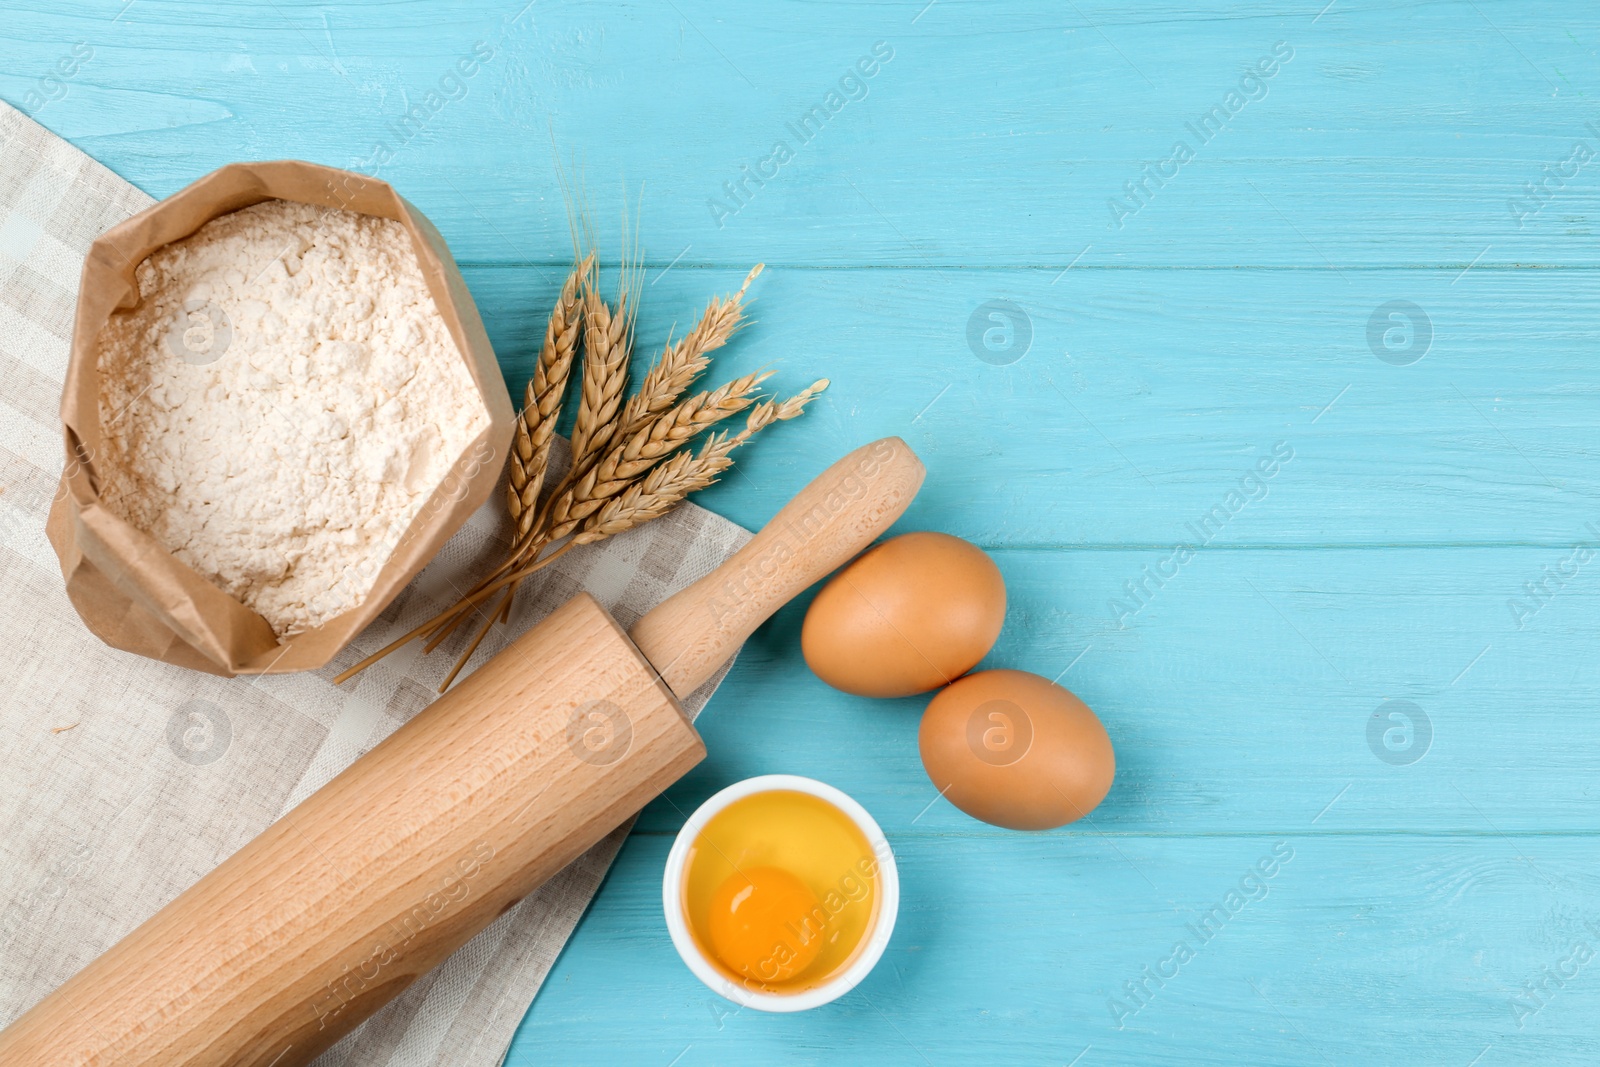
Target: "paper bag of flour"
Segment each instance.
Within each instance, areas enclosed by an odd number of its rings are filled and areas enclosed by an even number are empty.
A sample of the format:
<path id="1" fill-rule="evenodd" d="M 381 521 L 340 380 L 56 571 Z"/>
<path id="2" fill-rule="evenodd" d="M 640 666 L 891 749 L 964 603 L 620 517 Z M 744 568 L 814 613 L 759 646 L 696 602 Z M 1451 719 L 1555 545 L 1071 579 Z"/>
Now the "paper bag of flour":
<path id="1" fill-rule="evenodd" d="M 482 322 L 457 266 L 436 228 L 386 183 L 351 172 L 295 161 L 228 165 L 106 232 L 90 248 L 84 266 L 61 409 L 67 462 L 46 531 L 60 561 L 70 600 L 89 629 L 111 646 L 170 663 L 224 675 L 298 671 L 322 667 L 379 614 L 493 491 L 507 454 L 515 415 Z M 95 466 L 114 427 L 102 426 L 97 339 L 111 317 L 139 305 L 135 268 L 156 249 L 191 235 L 215 218 L 274 198 L 396 220 L 407 229 L 428 288 L 475 386 L 488 421 L 401 534 L 358 563 L 371 588 L 359 605 L 314 628 L 280 639 L 267 620 L 173 555 L 149 535 L 125 521 L 100 501 L 102 475 Z"/>

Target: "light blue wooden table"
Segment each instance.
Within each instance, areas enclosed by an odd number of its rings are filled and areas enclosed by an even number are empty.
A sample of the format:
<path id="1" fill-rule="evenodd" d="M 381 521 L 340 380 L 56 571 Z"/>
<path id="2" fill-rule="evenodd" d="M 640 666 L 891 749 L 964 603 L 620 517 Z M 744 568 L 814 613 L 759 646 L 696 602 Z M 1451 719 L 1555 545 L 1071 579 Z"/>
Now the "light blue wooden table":
<path id="1" fill-rule="evenodd" d="M 827 374 L 835 386 L 804 420 L 771 432 L 703 502 L 755 527 L 831 455 L 883 434 L 902 434 L 928 462 L 928 485 L 900 527 L 948 530 L 992 552 L 1010 585 L 1008 627 L 987 662 L 1059 677 L 1101 714 L 1119 753 L 1116 787 L 1091 820 L 1049 834 L 1012 834 L 974 822 L 935 796 L 915 752 L 920 699 L 876 703 L 832 692 L 807 673 L 798 651 L 799 603 L 758 632 L 701 721 L 712 756 L 650 808 L 521 1029 L 510 1064 L 1422 1064 L 1593 1063 L 1600 1052 L 1600 452 L 1600 66 L 1600 8 L 1585 2 L 1243 0 L 1234 4 L 906 2 L 493 4 L 6 0 L 0 19 L 0 94 L 158 197 L 231 160 L 293 156 L 377 170 L 434 219 L 461 260 L 510 379 L 520 387 L 569 248 L 551 149 L 579 160 L 609 249 L 625 190 L 642 186 L 647 269 L 640 337 L 649 347 L 761 260 L 758 321 L 725 356 L 726 373 L 772 364 L 789 387 Z M 684 814 L 729 781 L 777 770 L 815 776 L 856 795 L 889 833 L 905 882 L 899 930 L 875 974 L 836 1005 L 792 1018 L 734 1011 L 702 988 L 673 954 L 659 910 L 659 871 Z M 1276 449 L 1273 477 L 1251 474 Z"/>

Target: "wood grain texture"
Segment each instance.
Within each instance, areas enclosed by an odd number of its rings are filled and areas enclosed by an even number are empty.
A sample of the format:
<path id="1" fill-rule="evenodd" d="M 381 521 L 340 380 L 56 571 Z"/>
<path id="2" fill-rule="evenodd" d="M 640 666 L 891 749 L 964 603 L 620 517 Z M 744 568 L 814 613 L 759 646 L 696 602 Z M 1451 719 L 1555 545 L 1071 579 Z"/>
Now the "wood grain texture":
<path id="1" fill-rule="evenodd" d="M 821 371 L 838 383 L 799 419 L 740 457 L 740 471 L 699 498 L 744 525 L 758 527 L 811 476 L 817 452 L 872 440 L 890 426 L 916 450 L 930 474 L 902 526 L 945 530 L 987 546 L 1171 545 L 1281 441 L 1295 450 L 1265 499 L 1251 504 L 1216 535 L 1219 545 L 1278 546 L 1437 544 L 1570 546 L 1600 514 L 1600 377 L 1594 373 L 1593 337 L 1600 332 L 1600 272 L 1561 270 L 1442 269 L 1351 272 L 1348 284 L 1330 272 L 1249 270 L 1071 271 L 1005 270 L 778 269 L 767 269 L 755 288 L 751 325 L 717 359 L 723 376 L 774 366 L 785 386 L 799 386 Z M 537 293 L 553 292 L 530 267 L 475 267 L 465 272 L 512 379 L 530 370 L 539 335 Z M 681 262 L 650 288 L 639 318 L 642 339 L 662 339 L 710 293 L 737 288 L 743 269 L 688 269 Z M 1032 324 L 1032 347 L 1017 363 L 997 367 L 974 357 L 965 334 L 974 310 L 994 298 L 1016 302 Z M 1366 334 L 1373 310 L 1395 299 L 1411 300 L 1429 316 L 1433 335 L 1427 356 L 1408 367 L 1375 358 Z"/>
<path id="2" fill-rule="evenodd" d="M 268 1067 L 306 1064 L 616 827 L 705 754 L 683 710 L 601 606 L 580 593 L 322 787 L 0 1033 L 0 1062 L 73 1064 L 88 1067 Z"/>
<path id="3" fill-rule="evenodd" d="M 1008 587 L 1008 615 L 999 643 L 978 668 L 1015 667 L 1056 679 L 1079 695 L 1104 721 L 1119 757 L 1116 783 L 1089 826 L 1064 828 L 1060 835 L 1271 834 L 1339 799 L 1316 825 L 1341 834 L 1593 834 L 1600 748 L 1587 740 L 1600 666 L 1593 650 L 1600 594 L 1590 578 L 1557 595 L 1519 630 L 1506 601 L 1566 550 L 1394 548 L 1279 550 L 1206 548 L 1118 629 L 1106 604 L 1166 550 L 993 550 Z M 747 644 L 714 709 L 698 721 L 709 756 L 641 817 L 640 829 L 665 833 L 725 783 L 783 770 L 821 778 L 857 797 L 889 831 L 988 836 L 1002 850 L 1017 837 L 972 821 L 936 797 L 916 754 L 917 723 L 928 697 L 878 701 L 834 692 L 812 675 L 797 652 L 805 602 L 787 607 Z M 1408 766 L 1384 763 L 1367 742 L 1368 719 L 1389 700 L 1411 700 L 1428 718 L 1433 732 L 1426 751 Z"/>
<path id="4" fill-rule="evenodd" d="M 1525 988 L 1571 957 L 1574 945 L 1600 948 L 1592 923 L 1597 881 L 1592 838 L 1351 837 L 1310 832 L 1302 825 L 1277 835 L 1077 838 L 1022 834 L 1001 850 L 990 837 L 888 831 L 902 875 L 902 907 L 895 937 L 875 972 L 827 1012 L 792 1018 L 742 1010 L 710 994 L 678 961 L 659 919 L 659 874 L 672 838 L 635 834 L 520 1029 L 511 1063 L 540 1064 L 562 1040 L 561 1062 L 596 1066 L 622 1063 L 838 1063 L 843 1048 L 862 1062 L 904 1064 L 1107 1064 L 1424 1064 L 1585 1062 L 1600 997 L 1587 964 L 1534 1007 Z M 1281 843 L 1293 852 L 1272 877 L 1240 884 Z M 1111 1001 L 1130 1009 L 1127 983 L 1147 983 L 1146 1004 L 1131 1014 L 1113 1014 Z M 1225 921 L 1214 915 L 1232 890 L 1244 901 Z M 1174 945 L 1187 942 L 1192 955 L 1172 977 Z M 1159 986 L 1143 976 L 1146 968 L 1171 975 Z"/>
<path id="5" fill-rule="evenodd" d="M 697 262 L 1064 267 L 1091 244 L 1079 266 L 1116 265 L 1465 266 L 1493 243 L 1480 265 L 1596 265 L 1595 248 L 1579 249 L 1596 207 L 1594 180 L 1568 182 L 1557 200 L 1520 226 L 1506 204 L 1584 136 L 1600 86 L 1585 14 L 1555 0 L 1356 6 L 1257 1 L 1223 6 L 1090 0 L 1070 5 L 943 0 L 918 19 L 923 2 L 786 4 L 736 17 L 715 4 L 660 5 L 367 3 L 342 5 L 138 0 L 111 26 L 126 0 L 92 0 L 65 13 L 48 0 L 8 4 L 7 99 L 18 100 L 77 38 L 94 46 L 94 58 L 40 114 L 66 137 L 88 141 L 159 197 L 224 162 L 284 152 L 337 166 L 366 163 L 383 144 L 393 157 L 380 170 L 443 229 L 459 260 L 565 262 L 569 243 L 550 145 L 582 156 L 591 190 L 615 201 L 618 180 L 649 181 L 652 257 L 665 264 L 689 241 Z M 1160 158 L 1280 40 L 1295 56 L 1205 145 L 1188 135 L 1197 156 L 1118 229 L 1106 204 Z M 788 130 L 881 40 L 894 54 L 807 142 Z M 706 205 L 783 138 L 794 156 L 721 225 Z M 494 54 L 462 88 L 438 84 L 479 41 Z M 433 89 L 442 106 L 404 130 L 397 121 Z M 614 232 L 617 210 L 597 213 Z"/>
<path id="6" fill-rule="evenodd" d="M 763 622 L 783 605 L 849 561 L 880 536 L 905 512 L 923 481 L 925 469 L 911 449 L 899 438 L 885 438 L 860 447 L 834 462 L 809 483 L 745 544 L 710 574 L 667 598 L 634 625 L 628 634 L 674 693 L 684 698 L 711 677 Z"/>
<path id="7" fill-rule="evenodd" d="M 1024 836 L 977 825 L 934 797 L 914 753 L 918 701 L 867 702 L 828 690 L 800 662 L 798 603 L 758 630 L 700 723 L 710 756 L 645 813 L 611 878 L 539 996 L 508 1063 L 814 1064 L 849 1055 L 880 1064 L 1589 1064 L 1600 1006 L 1596 964 L 1549 985 L 1596 915 L 1598 564 L 1573 553 L 1600 538 L 1600 376 L 1594 361 L 1600 160 L 1571 168 L 1575 143 L 1600 152 L 1600 16 L 1591 5 L 1517 1 L 994 2 L 566 4 L 298 3 L 144 1 L 60 4 L 17 0 L 0 29 L 0 96 L 17 103 L 79 39 L 96 52 L 37 117 L 157 196 L 228 160 L 285 156 L 358 163 L 479 39 L 496 52 L 378 171 L 439 224 L 462 266 L 508 376 L 520 389 L 569 254 L 551 146 L 582 161 L 605 249 L 616 249 L 621 182 L 645 182 L 642 352 L 764 260 L 750 326 L 718 359 L 727 376 L 770 364 L 784 387 L 834 380 L 805 418 L 771 429 L 701 501 L 754 529 L 841 448 L 900 434 L 928 464 L 928 482 L 896 529 L 942 528 L 992 550 L 1011 589 L 1007 628 L 988 662 L 1061 677 L 1105 718 L 1120 774 L 1094 825 Z M 791 1019 L 734 1011 L 701 988 L 670 950 L 658 905 L 668 834 L 721 785 L 767 770 L 810 774 L 856 795 L 890 834 L 904 879 L 902 921 L 884 962 L 856 994 Z M 1120 1029 L 1108 1005 L 1280 840 L 1296 857 Z M 1295 55 L 1119 227 L 1107 204 L 1155 162 L 1279 40 Z M 1138 611 L 1117 623 L 1107 604 L 1152 567 L 1281 440 L 1295 455 Z M 1375 310 L 1396 299 L 1420 306 L 1433 333 L 1425 357 L 1404 367 L 1377 358 L 1367 330 Z M 1434 731 L 1424 758 L 1387 763 L 1367 743 L 1368 718 L 1396 698 L 1423 709 Z M 1027 314 L 1030 349 L 1010 365 L 977 359 L 966 333 L 979 306 L 1003 298 Z M 805 144 L 785 131 L 881 40 L 895 55 Z M 707 204 L 781 139 L 794 157 L 720 224 Z M 1512 613 L 1528 582 L 1546 583 L 1534 614 Z M 1544 1002 L 1529 1015 L 1513 1003 L 1542 981 Z"/>

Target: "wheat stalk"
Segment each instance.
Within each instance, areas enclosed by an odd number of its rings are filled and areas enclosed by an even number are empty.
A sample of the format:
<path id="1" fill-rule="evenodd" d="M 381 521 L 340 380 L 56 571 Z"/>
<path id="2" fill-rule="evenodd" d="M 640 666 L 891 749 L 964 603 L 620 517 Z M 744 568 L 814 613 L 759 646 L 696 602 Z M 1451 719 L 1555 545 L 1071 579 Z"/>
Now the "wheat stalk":
<path id="1" fill-rule="evenodd" d="M 591 276 L 581 282 L 584 351 L 582 384 L 571 443 L 571 461 L 567 473 L 544 506 L 527 522 L 529 533 L 514 540 L 510 556 L 495 573 L 528 562 L 551 538 L 537 534 L 546 527 L 550 507 L 593 466 L 600 454 L 616 433 L 620 406 L 627 382 L 627 370 L 632 342 L 631 272 L 625 262 L 619 287 L 618 306 L 614 311 L 599 293 L 597 281 Z"/>
<path id="2" fill-rule="evenodd" d="M 790 420 L 799 416 L 812 399 L 828 388 L 831 383 L 828 379 L 821 379 L 784 401 L 764 401 L 747 417 L 746 426 L 734 439 L 728 450 L 742 443 L 773 422 Z"/>
<path id="3" fill-rule="evenodd" d="M 544 546 L 571 535 L 585 520 L 640 475 L 707 428 L 755 403 L 750 395 L 771 373 L 759 372 L 741 377 L 715 390 L 690 397 L 614 447 L 574 483 L 569 474 L 535 522 L 536 533 L 525 542 L 519 541 L 506 561 L 485 579 L 491 582 L 536 562 Z M 504 601 L 496 607 L 443 685 L 447 686 L 475 650 L 495 621 L 509 618 L 510 601 L 521 579 L 512 579 Z M 471 607 L 465 603 L 433 630 L 423 652 L 431 652 L 467 618 Z"/>
<path id="4" fill-rule="evenodd" d="M 620 293 L 617 309 L 614 313 L 591 283 L 583 286 L 584 352 L 582 391 L 572 439 L 572 478 L 587 467 L 607 445 L 616 428 L 616 416 L 626 387 L 628 358 L 631 346 L 631 317 L 628 294 L 625 289 Z"/>
<path id="5" fill-rule="evenodd" d="M 543 539 L 547 544 L 569 535 L 579 524 L 603 505 L 606 500 L 623 491 L 630 482 L 704 430 L 754 403 L 750 395 L 770 373 L 761 372 L 741 377 L 713 391 L 697 394 L 655 418 L 653 422 L 608 451 L 588 472 L 558 495 L 550 509 Z"/>
<path id="6" fill-rule="evenodd" d="M 535 531 L 536 504 L 546 476 L 553 437 L 579 341 L 583 306 L 583 289 L 593 281 L 597 256 L 591 250 L 569 274 L 553 307 L 533 377 L 527 382 L 523 407 L 517 418 L 510 459 L 506 496 L 508 512 L 514 523 L 513 548 L 508 558 L 495 573 L 501 573 L 516 562 Z M 431 651 L 466 618 L 464 610 L 431 635 L 425 651 Z M 502 619 L 509 618 L 514 586 L 497 612 Z"/>
<path id="7" fill-rule="evenodd" d="M 580 286 L 590 277 L 596 262 L 592 251 L 569 275 L 554 305 L 533 377 L 527 383 L 523 409 L 517 421 L 509 469 L 506 500 L 508 511 L 516 526 L 516 541 L 524 541 L 531 532 L 537 499 L 546 474 L 554 430 L 577 348 L 582 317 Z"/>
<path id="8" fill-rule="evenodd" d="M 743 299 L 750 285 L 763 269 L 764 265 L 758 264 L 747 276 L 738 291 L 729 297 L 716 297 L 711 300 L 694 328 L 675 344 L 668 344 L 657 361 L 647 373 L 638 391 L 624 406 L 622 418 L 622 436 L 628 437 L 649 426 L 656 415 L 672 406 L 710 364 L 709 353 L 725 345 L 740 325 L 743 317 Z"/>
<path id="9" fill-rule="evenodd" d="M 626 392 L 628 363 L 631 352 L 634 305 L 631 294 L 636 284 L 625 250 L 616 309 L 612 309 L 600 294 L 596 272 L 583 272 L 579 282 L 584 356 L 578 410 L 575 418 L 569 470 L 544 507 L 517 515 L 517 532 L 507 559 L 486 578 L 486 582 L 535 560 L 550 537 L 542 534 L 550 504 L 563 499 L 563 493 L 590 468 L 616 432 L 620 407 Z M 507 619 L 518 582 L 512 582 L 504 600 L 491 615 L 441 687 L 447 687 L 497 619 Z M 467 606 L 443 616 L 441 622 L 431 630 L 425 653 L 439 646 L 469 615 Z"/>
<path id="10" fill-rule="evenodd" d="M 830 385 L 824 378 L 784 401 L 762 401 L 750 411 L 744 428 L 735 434 L 714 433 L 697 454 L 686 450 L 678 451 L 640 478 L 603 483 L 620 488 L 620 492 L 583 501 L 589 518 L 570 518 L 557 527 L 509 573 L 491 577 L 456 607 L 458 623 L 475 605 L 502 587 L 510 587 L 440 688 L 442 692 L 466 663 L 497 618 L 503 618 L 510 597 L 519 582 L 578 545 L 592 543 L 636 527 L 670 510 L 690 493 L 714 483 L 732 463 L 729 454 L 769 424 L 798 417 L 810 401 Z M 759 373 L 736 381 L 718 392 L 747 392 L 767 376 Z M 548 556 L 538 557 L 544 543 L 567 536 L 577 527 L 578 531 L 567 543 Z M 442 635 L 430 642 L 429 650 L 442 640 Z"/>
<path id="11" fill-rule="evenodd" d="M 828 381 L 823 379 L 783 402 L 769 401 L 757 405 L 747 418 L 745 428 L 736 434 L 716 433 L 709 437 L 698 453 L 679 452 L 605 503 L 586 521 L 573 539 L 574 544 L 589 544 L 626 531 L 662 515 L 684 499 L 690 493 L 713 484 L 732 463 L 730 453 L 772 422 L 791 419 L 799 415 L 814 397 L 828 387 Z"/>
<path id="12" fill-rule="evenodd" d="M 712 484 L 723 468 L 715 465 L 715 461 L 702 461 L 702 455 L 685 451 L 653 469 L 644 479 L 631 485 L 621 494 L 608 501 L 586 521 L 573 539 L 574 544 L 589 544 L 626 531 L 663 514 L 694 490 Z M 717 433 L 703 446 L 702 454 L 719 444 L 726 435 Z"/>
<path id="13" fill-rule="evenodd" d="M 784 401 L 762 401 L 750 411 L 744 428 L 735 434 L 713 434 L 698 454 L 675 450 L 699 432 L 754 403 L 748 396 L 768 375 L 759 372 L 734 381 L 720 389 L 691 398 L 657 421 L 674 427 L 660 434 L 648 429 L 616 448 L 583 480 L 563 492 L 552 508 L 545 532 L 519 556 L 507 561 L 456 607 L 436 618 L 444 620 L 424 650 L 431 651 L 464 619 L 482 596 L 509 584 L 507 598 L 498 605 L 443 685 L 447 686 L 496 620 L 505 621 L 510 597 L 521 580 L 576 545 L 591 543 L 624 531 L 660 515 L 694 491 L 712 483 L 733 463 L 728 454 L 771 423 L 796 418 L 811 400 L 830 385 L 824 378 Z M 539 557 L 545 546 L 576 532 L 573 539 L 550 556 Z M 609 471 L 620 475 L 601 481 L 601 473 Z"/>
<path id="14" fill-rule="evenodd" d="M 758 371 L 682 400 L 682 395 L 709 366 L 709 353 L 725 344 L 742 323 L 745 293 L 762 268 L 752 270 L 737 293 L 710 301 L 695 327 L 679 341 L 665 347 L 633 398 L 625 399 L 638 280 L 626 261 L 615 310 L 599 295 L 592 252 L 570 274 L 556 300 L 515 430 L 506 502 L 517 533 L 506 559 L 455 604 L 336 677 L 339 683 L 417 637 L 426 637 L 425 652 L 434 649 L 475 612 L 485 620 L 439 689 L 447 689 L 497 621 L 506 621 L 518 583 L 580 544 L 594 543 L 660 517 L 693 492 L 714 483 L 732 464 L 730 453 L 770 423 L 795 418 L 829 383 L 822 379 L 786 400 L 760 399 L 753 395 L 770 374 Z M 540 505 L 554 429 L 582 340 L 582 378 L 573 436 L 573 462 L 567 474 Z M 712 431 L 696 453 L 688 443 L 741 411 L 747 413 L 740 431 Z M 488 599 L 501 595 L 485 615 Z"/>

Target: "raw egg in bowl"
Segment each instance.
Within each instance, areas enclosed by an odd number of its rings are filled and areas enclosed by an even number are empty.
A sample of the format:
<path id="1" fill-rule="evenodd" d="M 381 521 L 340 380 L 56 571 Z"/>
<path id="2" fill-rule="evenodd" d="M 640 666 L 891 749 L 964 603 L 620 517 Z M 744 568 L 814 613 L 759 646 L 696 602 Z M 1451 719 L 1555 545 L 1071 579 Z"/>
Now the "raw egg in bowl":
<path id="1" fill-rule="evenodd" d="M 825 783 L 794 775 L 766 775 L 745 780 L 721 790 L 697 809 L 678 834 L 668 858 L 663 881 L 664 912 L 674 946 L 691 971 L 716 993 L 741 1005 L 772 1012 L 802 1011 L 830 1002 L 856 986 L 875 966 L 890 939 L 898 908 L 899 888 L 894 857 L 878 824 L 856 801 Z"/>

